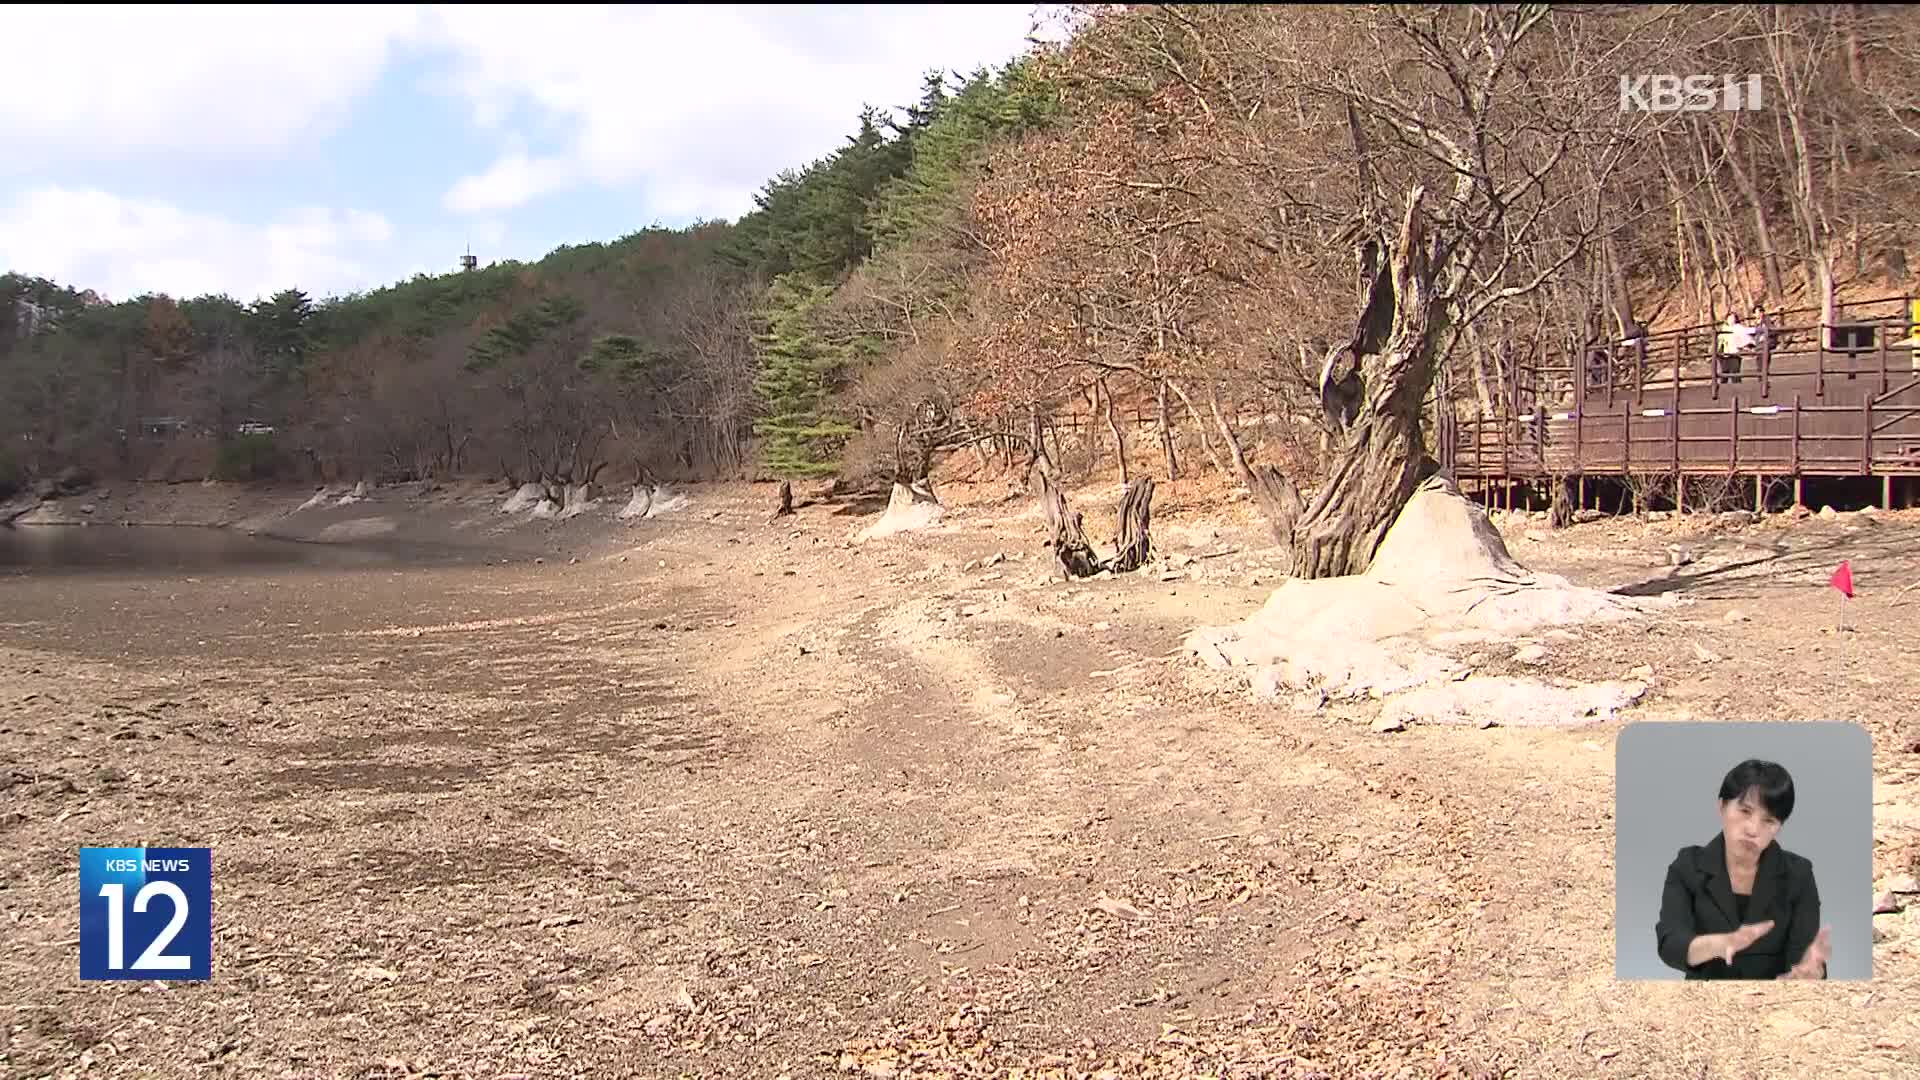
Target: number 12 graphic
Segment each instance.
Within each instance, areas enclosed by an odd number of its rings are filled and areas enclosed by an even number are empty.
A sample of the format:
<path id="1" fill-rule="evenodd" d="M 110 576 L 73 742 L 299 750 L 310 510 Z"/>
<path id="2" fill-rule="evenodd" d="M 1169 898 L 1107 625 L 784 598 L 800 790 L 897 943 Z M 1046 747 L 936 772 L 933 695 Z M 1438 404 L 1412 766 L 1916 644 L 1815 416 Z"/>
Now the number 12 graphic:
<path id="1" fill-rule="evenodd" d="M 210 977 L 211 929 L 211 856 L 208 848 L 82 848 L 80 861 L 81 909 L 81 976 L 83 980 L 141 979 L 204 980 Z M 130 950 L 138 950 L 130 966 L 125 958 Z"/>

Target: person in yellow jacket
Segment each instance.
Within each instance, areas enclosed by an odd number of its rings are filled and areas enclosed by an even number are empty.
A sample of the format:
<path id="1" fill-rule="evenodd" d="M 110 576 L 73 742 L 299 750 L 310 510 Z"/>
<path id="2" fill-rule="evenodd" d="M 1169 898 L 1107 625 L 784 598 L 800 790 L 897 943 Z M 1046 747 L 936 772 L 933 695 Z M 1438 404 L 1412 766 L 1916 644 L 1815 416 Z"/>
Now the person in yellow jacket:
<path id="1" fill-rule="evenodd" d="M 1912 370 L 1920 374 L 1920 299 L 1909 299 L 1909 333 L 1907 337 L 1892 344 L 1896 347 L 1908 348 L 1910 352 Z"/>

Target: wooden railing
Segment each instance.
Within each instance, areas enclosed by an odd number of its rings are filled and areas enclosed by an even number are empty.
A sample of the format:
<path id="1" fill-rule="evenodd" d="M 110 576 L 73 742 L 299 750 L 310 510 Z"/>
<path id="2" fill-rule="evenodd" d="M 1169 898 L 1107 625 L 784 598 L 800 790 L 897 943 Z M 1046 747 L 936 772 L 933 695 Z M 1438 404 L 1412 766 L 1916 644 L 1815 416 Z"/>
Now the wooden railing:
<path id="1" fill-rule="evenodd" d="M 1491 416 L 1459 417 L 1443 411 L 1437 433 L 1443 459 L 1459 476 L 1514 477 L 1560 473 L 1719 472 L 1833 475 L 1920 474 L 1920 348 L 1911 345 L 1919 321 L 1912 297 L 1903 296 L 1847 305 L 1823 336 L 1818 308 L 1771 313 L 1780 322 L 1735 364 L 1717 356 L 1718 325 L 1684 327 L 1591 349 L 1582 357 L 1562 357 L 1560 363 L 1521 361 L 1508 366 Z"/>
<path id="2" fill-rule="evenodd" d="M 1835 475 L 1920 474 L 1920 406 L 1875 410 L 1868 401 L 1861 406 L 1794 403 L 1745 406 L 1735 397 L 1719 408 L 1637 409 L 1623 400 L 1616 410 L 1593 413 L 1536 414 L 1515 425 L 1503 420 L 1454 422 L 1451 464 L 1458 475 L 1487 477 L 1590 473 L 1772 473 L 1784 475 Z"/>

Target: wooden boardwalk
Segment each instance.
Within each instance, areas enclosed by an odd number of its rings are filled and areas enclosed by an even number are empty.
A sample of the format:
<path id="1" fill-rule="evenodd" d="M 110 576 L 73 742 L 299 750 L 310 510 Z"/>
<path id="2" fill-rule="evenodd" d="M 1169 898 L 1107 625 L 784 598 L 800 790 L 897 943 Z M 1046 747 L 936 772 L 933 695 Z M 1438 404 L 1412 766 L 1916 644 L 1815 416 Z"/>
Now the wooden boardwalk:
<path id="1" fill-rule="evenodd" d="M 1512 363 L 1487 415 L 1462 416 L 1459 406 L 1440 409 L 1434 433 L 1441 461 L 1459 480 L 1493 484 L 1529 483 L 1554 477 L 1707 476 L 1773 478 L 1880 477 L 1889 499 L 1894 477 L 1920 476 L 1920 348 L 1912 345 L 1920 319 L 1914 298 L 1902 296 L 1844 306 L 1823 342 L 1818 308 L 1775 313 L 1773 330 L 1735 363 L 1716 358 L 1719 326 L 1691 326 L 1588 349 L 1587 355 Z M 1459 393 L 1443 393 L 1441 400 L 1459 400 Z"/>

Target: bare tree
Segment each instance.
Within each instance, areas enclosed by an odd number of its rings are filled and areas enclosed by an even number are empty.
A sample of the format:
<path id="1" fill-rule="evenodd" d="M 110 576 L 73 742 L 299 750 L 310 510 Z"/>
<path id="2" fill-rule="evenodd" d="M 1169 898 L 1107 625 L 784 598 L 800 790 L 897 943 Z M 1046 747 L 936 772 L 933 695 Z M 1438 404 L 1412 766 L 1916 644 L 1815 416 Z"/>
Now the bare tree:
<path id="1" fill-rule="evenodd" d="M 475 437 L 474 394 L 462 365 L 463 343 L 457 338 L 447 338 L 426 347 L 406 349 L 370 375 L 368 395 L 358 403 L 358 424 L 376 442 L 379 472 L 411 479 L 434 479 L 455 476 L 465 467 L 468 451 Z"/>
<path id="2" fill-rule="evenodd" d="M 1338 450 L 1325 484 L 1285 528 L 1298 577 L 1361 573 L 1417 483 L 1436 468 L 1425 447 L 1422 412 L 1437 371 L 1462 342 L 1465 330 L 1554 280 L 1581 256 L 1598 232 L 1599 202 L 1634 120 L 1590 71 L 1615 69 L 1624 56 L 1573 21 L 1556 26 L 1545 6 L 1202 8 L 1176 5 L 1129 11 L 1096 19 L 1094 52 L 1150 102 L 1164 102 L 1173 120 L 1210 131 L 1229 159 L 1239 191 L 1218 190 L 1216 207 L 1241 227 L 1243 241 L 1312 286 L 1300 313 L 1304 339 L 1332 338 L 1319 369 L 1318 393 Z M 1359 315 L 1348 333 L 1337 332 L 1313 312 L 1356 292 Z M 1576 162 L 1598 185 L 1576 182 Z"/>
<path id="3" fill-rule="evenodd" d="M 699 427 L 700 457 L 712 468 L 726 475 L 737 475 L 743 467 L 756 402 L 754 391 L 755 357 L 751 321 L 751 294 L 744 285 L 726 279 L 710 266 L 689 272 L 666 302 L 666 331 L 680 346 L 686 361 L 684 375 L 676 387 L 674 416 Z"/>
<path id="4" fill-rule="evenodd" d="M 532 310 L 524 311 L 477 342 L 468 365 L 486 373 L 496 415 L 493 436 L 500 451 L 519 464 L 528 480 L 541 484 L 556 501 L 564 500 L 566 486 L 592 484 L 609 462 L 603 453 L 609 434 L 606 399 L 595 372 L 585 363 L 590 338 L 580 304 L 568 296 L 551 297 Z"/>
<path id="5" fill-rule="evenodd" d="M 0 439 L 0 466 L 11 456 L 26 476 L 46 476 L 63 464 L 82 458 L 86 447 L 104 444 L 110 416 L 97 405 L 111 385 L 109 372 L 96 363 L 89 363 L 86 352 L 70 341 L 48 337 L 13 350 L 0 370 Z"/>
<path id="6" fill-rule="evenodd" d="M 257 411 L 268 382 L 258 354 L 249 341 L 221 342 L 192 361 L 182 393 L 182 402 L 188 415 L 194 422 L 221 440 L 232 438 L 241 425 Z"/>
<path id="7" fill-rule="evenodd" d="M 883 476 L 893 484 L 930 489 L 933 462 L 944 452 L 980 444 L 991 436 L 964 408 L 978 387 L 972 371 L 952 360 L 959 328 L 937 322 L 871 365 L 853 387 L 850 403 L 862 420 L 863 432 L 848 448 L 849 457 L 858 467 Z"/>

